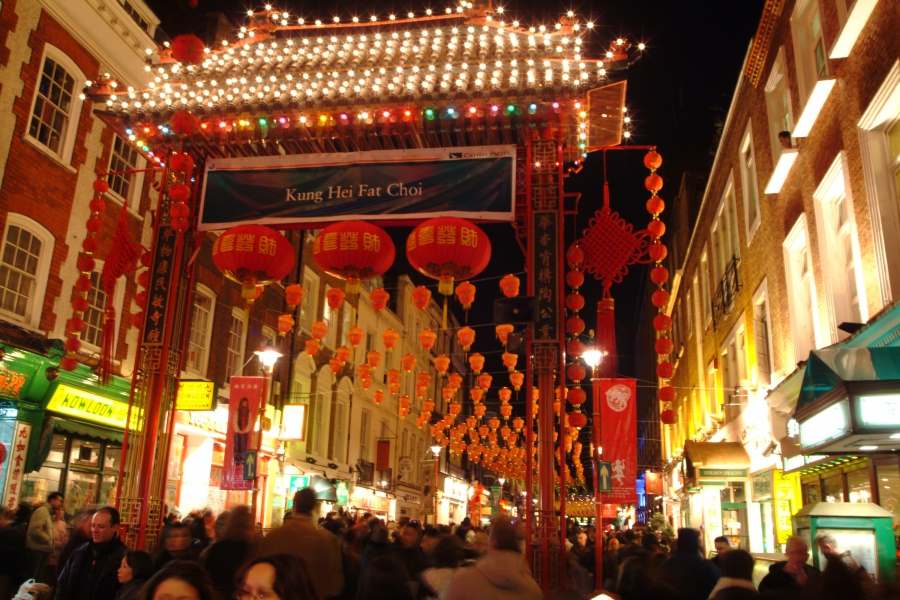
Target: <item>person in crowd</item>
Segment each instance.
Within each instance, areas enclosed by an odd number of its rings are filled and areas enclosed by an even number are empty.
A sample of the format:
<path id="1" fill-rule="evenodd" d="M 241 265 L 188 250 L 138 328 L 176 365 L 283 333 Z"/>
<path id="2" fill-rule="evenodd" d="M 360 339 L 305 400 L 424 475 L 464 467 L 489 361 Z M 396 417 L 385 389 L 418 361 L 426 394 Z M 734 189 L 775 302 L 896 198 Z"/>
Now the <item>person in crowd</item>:
<path id="1" fill-rule="evenodd" d="M 369 530 L 362 554 L 360 567 L 361 573 L 365 572 L 369 564 L 374 558 L 387 555 L 391 553 L 392 547 L 389 541 L 389 534 L 387 529 L 383 522 L 379 519 L 373 519 L 369 521 Z"/>
<path id="2" fill-rule="evenodd" d="M 16 511 L 1 509 L 4 513 L 0 523 L 0 598 L 9 598 L 12 594 L 31 573 L 26 548 L 26 533 L 32 512 L 31 506 L 26 503 L 21 503 Z"/>
<path id="3" fill-rule="evenodd" d="M 363 570 L 357 592 L 356 600 L 412 600 L 416 597 L 411 588 L 410 576 L 400 561 L 394 556 L 390 554 L 385 554 L 374 557 Z"/>
<path id="4" fill-rule="evenodd" d="M 26 537 L 26 545 L 32 565 L 32 577 L 39 582 L 48 583 L 52 581 L 52 575 L 49 563 L 54 547 L 54 515 L 56 511 L 62 508 L 63 496 L 59 491 L 48 494 L 46 503 L 37 508 L 32 514 L 28 525 Z"/>
<path id="5" fill-rule="evenodd" d="M 793 536 L 786 541 L 785 553 L 787 560 L 774 563 L 769 567 L 769 571 L 759 584 L 759 593 L 773 597 L 792 598 L 820 576 L 819 570 L 811 565 L 807 564 L 809 557 L 809 548 L 804 538 Z"/>
<path id="6" fill-rule="evenodd" d="M 618 570 L 620 564 L 618 552 L 620 548 L 620 543 L 616 537 L 611 537 L 604 542 L 606 543 L 602 559 L 603 561 L 603 575 L 605 587 L 609 588 L 613 586 L 616 580 Z"/>
<path id="7" fill-rule="evenodd" d="M 490 532 L 490 550 L 472 566 L 460 569 L 452 577 L 446 589 L 445 596 L 446 600 L 471 600 L 475 598 L 491 598 L 497 600 L 526 600 L 542 598 L 542 591 L 530 574 L 521 550 L 521 535 L 516 526 L 506 516 L 499 516 L 492 521 Z"/>
<path id="8" fill-rule="evenodd" d="M 342 570 L 344 581 L 343 589 L 338 596 L 339 600 L 352 600 L 356 597 L 358 581 L 360 577 L 362 548 L 360 538 L 363 531 L 348 522 L 346 527 L 339 533 L 341 540 L 341 548 Z"/>
<path id="9" fill-rule="evenodd" d="M 62 567 L 57 581 L 56 600 L 113 600 L 120 586 L 117 575 L 117 571 L 126 552 L 126 547 L 118 538 L 117 530 L 120 522 L 119 512 L 113 507 L 105 506 L 95 512 L 91 521 L 91 540 L 74 550 Z"/>
<path id="10" fill-rule="evenodd" d="M 155 566 L 156 570 L 162 569 L 168 562 L 175 560 L 192 560 L 196 561 L 198 557 L 198 553 L 192 546 L 192 541 L 190 527 L 186 522 L 177 522 L 164 527 L 161 535 L 160 546 L 155 559 Z"/>
<path id="11" fill-rule="evenodd" d="M 141 600 L 219 600 L 212 586 L 209 575 L 196 561 L 173 560 L 148 580 L 144 587 Z"/>
<path id="12" fill-rule="evenodd" d="M 117 579 L 121 585 L 114 600 L 138 600 L 144 585 L 154 573 L 153 560 L 148 553 L 141 551 L 128 551 L 122 559 L 117 572 Z"/>
<path id="13" fill-rule="evenodd" d="M 409 520 L 401 527 L 398 541 L 394 544 L 393 553 L 404 566 L 412 581 L 418 581 L 421 574 L 427 565 L 427 559 L 420 546 L 421 531 L 419 522 L 414 520 Z"/>
<path id="14" fill-rule="evenodd" d="M 580 566 L 584 569 L 592 573 L 595 568 L 595 554 L 594 547 L 589 544 L 588 536 L 587 532 L 583 530 L 579 530 L 575 535 L 573 545 L 571 551 Z"/>
<path id="15" fill-rule="evenodd" d="M 475 534 L 474 539 L 466 550 L 466 557 L 469 561 L 473 562 L 482 556 L 488 551 L 490 544 L 489 536 L 484 530 L 478 530 Z"/>
<path id="16" fill-rule="evenodd" d="M 207 509 L 191 516 L 189 523 L 191 539 L 191 546 L 198 554 L 208 547 L 215 539 L 215 518 L 211 510 Z"/>
<path id="17" fill-rule="evenodd" d="M 60 506 L 53 511 L 53 520 L 52 524 L 53 528 L 53 550 L 48 560 L 48 564 L 52 573 L 58 573 L 58 569 L 60 564 L 60 557 L 68 542 L 69 536 L 69 526 L 66 520 L 63 507 Z"/>
<path id="18" fill-rule="evenodd" d="M 461 564 L 464 557 L 464 546 L 457 536 L 450 535 L 441 537 L 432 553 L 432 566 L 422 573 L 422 579 L 425 589 L 425 595 L 430 598 L 444 598 L 448 583 Z"/>
<path id="19" fill-rule="evenodd" d="M 700 535 L 698 530 L 687 528 L 679 528 L 675 552 L 660 566 L 660 583 L 665 586 L 683 600 L 706 600 L 718 580 L 719 572 L 715 566 L 700 555 Z"/>
<path id="20" fill-rule="evenodd" d="M 721 568 L 720 561 L 720 557 L 732 549 L 729 540 L 726 536 L 719 536 L 714 539 L 714 544 L 716 555 L 710 559 L 717 568 Z"/>
<path id="21" fill-rule="evenodd" d="M 341 592 L 343 585 L 343 578 L 339 540 L 332 534 L 317 527 L 312 517 L 317 501 L 315 493 L 311 488 L 303 488 L 294 495 L 292 517 L 286 520 L 283 525 L 273 530 L 261 541 L 257 550 L 257 556 L 288 554 L 299 557 L 307 562 L 314 589 L 318 598 L 325 600 L 335 597 Z"/>
<path id="22" fill-rule="evenodd" d="M 617 573 L 612 573 L 612 584 L 606 588 L 615 590 L 621 600 L 668 600 L 678 598 L 671 591 L 658 584 L 658 574 L 659 564 L 654 557 L 648 554 L 636 554 L 625 559 L 621 564 Z"/>
<path id="23" fill-rule="evenodd" d="M 238 583 L 236 592 L 229 596 L 222 596 L 223 599 L 250 600 L 264 599 L 269 600 L 318 600 L 305 561 L 295 555 L 279 554 L 254 559 L 241 569 L 237 578 Z"/>
<path id="24" fill-rule="evenodd" d="M 420 546 L 427 556 L 431 555 L 434 549 L 442 537 L 438 530 L 434 526 L 428 525 L 424 529 Z"/>
<path id="25" fill-rule="evenodd" d="M 750 553 L 742 549 L 730 549 L 723 552 L 719 555 L 720 559 L 718 565 L 721 575 L 709 596 L 710 600 L 722 600 L 727 597 L 732 600 L 748 600 L 760 597 L 752 581 L 754 560 Z"/>
<path id="26" fill-rule="evenodd" d="M 58 560 L 59 570 L 66 563 L 74 550 L 83 545 L 91 540 L 91 523 L 95 509 L 85 509 L 78 512 L 72 519 L 71 527 L 69 533 L 68 541 L 61 551 Z"/>
<path id="27" fill-rule="evenodd" d="M 456 529 L 455 534 L 462 540 L 460 541 L 466 542 L 466 537 L 468 533 L 472 528 L 471 520 L 469 517 L 465 517 Z"/>
<path id="28" fill-rule="evenodd" d="M 219 538 L 202 553 L 200 558 L 201 564 L 209 573 L 215 589 L 223 598 L 228 599 L 233 596 L 235 587 L 234 575 L 253 553 L 256 534 L 250 509 L 246 506 L 238 506 L 229 511 L 228 518 Z"/>
<path id="29" fill-rule="evenodd" d="M 857 561 L 850 550 L 841 551 L 836 538 L 830 533 L 825 532 L 817 535 L 816 540 L 817 546 L 828 561 L 842 561 L 850 571 L 861 576 L 865 576 L 866 572 L 864 567 Z"/>
<path id="30" fill-rule="evenodd" d="M 818 578 L 810 582 L 803 590 L 801 596 L 805 600 L 817 600 L 821 599 L 836 600 L 870 600 L 877 597 L 873 582 L 865 575 L 865 571 L 860 571 L 849 564 L 838 555 L 827 558 L 826 565 Z"/>

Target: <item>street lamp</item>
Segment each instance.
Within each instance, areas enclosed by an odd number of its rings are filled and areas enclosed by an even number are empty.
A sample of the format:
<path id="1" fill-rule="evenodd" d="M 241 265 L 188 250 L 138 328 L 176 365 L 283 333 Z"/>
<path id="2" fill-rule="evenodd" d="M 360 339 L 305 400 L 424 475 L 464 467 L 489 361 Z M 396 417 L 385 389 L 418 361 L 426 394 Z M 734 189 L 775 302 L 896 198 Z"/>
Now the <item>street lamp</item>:
<path id="1" fill-rule="evenodd" d="M 271 403 L 273 387 L 273 373 L 274 367 L 278 360 L 284 354 L 273 348 L 269 347 L 265 347 L 254 352 L 254 353 L 267 377 L 266 386 L 267 384 L 266 402 L 260 404 L 259 413 L 259 430 L 256 448 L 257 462 L 259 459 L 259 454 L 261 450 L 263 433 L 263 421 L 266 406 Z M 252 493 L 252 504 L 251 509 L 255 521 L 257 518 L 257 508 L 259 489 L 259 476 L 257 472 Z"/>
<path id="2" fill-rule="evenodd" d="M 442 448 L 441 444 L 434 444 L 429 448 L 434 456 L 434 471 L 433 494 L 433 507 L 434 525 L 437 525 L 438 521 L 437 515 L 438 511 L 437 491 L 438 489 L 439 465 L 439 459 Z"/>
<path id="3" fill-rule="evenodd" d="M 497 478 L 501 488 L 505 485 L 506 479 L 503 477 Z"/>
<path id="4" fill-rule="evenodd" d="M 600 366 L 607 352 L 595 347 L 582 352 L 582 358 L 591 369 L 592 395 L 592 441 L 595 451 L 592 456 L 594 471 L 595 536 L 595 588 L 598 592 L 603 589 L 603 541 L 602 518 L 602 503 L 599 489 L 600 485 L 599 474 L 599 463 L 602 451 L 600 436 L 600 415 L 601 389 Z"/>

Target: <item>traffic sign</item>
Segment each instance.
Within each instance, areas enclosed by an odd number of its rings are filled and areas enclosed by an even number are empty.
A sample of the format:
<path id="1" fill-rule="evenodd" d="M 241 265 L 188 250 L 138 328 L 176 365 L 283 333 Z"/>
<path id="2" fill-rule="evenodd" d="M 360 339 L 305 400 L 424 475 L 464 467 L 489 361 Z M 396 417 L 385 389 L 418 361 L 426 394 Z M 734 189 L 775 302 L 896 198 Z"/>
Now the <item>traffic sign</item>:
<path id="1" fill-rule="evenodd" d="M 598 492 L 611 492 L 612 487 L 611 483 L 611 464 L 607 461 L 598 461 L 597 463 L 598 475 Z"/>

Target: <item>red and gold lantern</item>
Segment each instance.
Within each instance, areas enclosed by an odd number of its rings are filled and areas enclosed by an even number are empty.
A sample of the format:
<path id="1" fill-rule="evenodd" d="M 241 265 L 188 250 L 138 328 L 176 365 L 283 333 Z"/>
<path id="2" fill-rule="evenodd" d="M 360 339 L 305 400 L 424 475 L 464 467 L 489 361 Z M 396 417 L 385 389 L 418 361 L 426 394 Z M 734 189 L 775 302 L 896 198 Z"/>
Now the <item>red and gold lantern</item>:
<path id="1" fill-rule="evenodd" d="M 514 353 L 504 352 L 501 357 L 502 363 L 507 369 L 510 372 L 514 371 L 516 367 L 518 359 L 518 355 Z"/>
<path id="2" fill-rule="evenodd" d="M 425 310 L 427 307 L 431 299 L 431 292 L 426 286 L 416 286 L 412 291 L 411 295 L 414 306 L 421 310 Z"/>
<path id="3" fill-rule="evenodd" d="M 514 371 L 509 374 L 509 378 L 510 382 L 514 389 L 517 393 L 521 388 L 524 382 L 524 374 L 518 371 Z"/>
<path id="4" fill-rule="evenodd" d="M 457 332 L 457 339 L 460 346 L 464 352 L 468 352 L 475 340 L 476 333 L 474 329 L 467 326 L 462 326 Z"/>
<path id="5" fill-rule="evenodd" d="M 362 342 L 363 338 L 365 334 L 363 329 L 358 326 L 354 326 L 349 329 L 348 334 L 348 341 L 353 348 L 358 347 Z"/>
<path id="6" fill-rule="evenodd" d="M 514 326 L 511 324 L 499 324 L 495 326 L 495 332 L 498 339 L 505 347 L 507 345 L 508 339 L 509 334 L 514 331 Z"/>
<path id="7" fill-rule="evenodd" d="M 486 373 L 482 373 L 478 376 L 476 381 L 478 386 L 482 389 L 486 391 L 492 386 L 492 374 L 484 372 Z"/>
<path id="8" fill-rule="evenodd" d="M 217 267 L 229 278 L 241 284 L 244 300 L 256 299 L 257 286 L 263 286 L 283 278 L 293 269 L 295 262 L 295 250 L 284 236 L 270 228 L 258 225 L 240 225 L 226 231 L 216 239 L 212 250 L 213 260 Z"/>
<path id="9" fill-rule="evenodd" d="M 439 292 L 446 296 L 452 295 L 454 282 L 468 279 L 477 275 L 487 266 L 491 255 L 491 244 L 486 234 L 479 227 L 467 220 L 454 217 L 438 217 L 420 223 L 409 235 L 406 245 L 407 256 L 411 265 L 421 273 L 439 281 Z"/>
<path id="10" fill-rule="evenodd" d="M 334 287 L 329 287 L 326 292 L 326 301 L 329 307 L 333 311 L 338 311 L 343 304 L 345 297 L 345 293 L 343 289 Z"/>
<path id="11" fill-rule="evenodd" d="M 382 335 L 385 349 L 389 351 L 394 349 L 396 345 L 400 338 L 400 334 L 396 331 L 391 328 L 387 328 Z"/>
<path id="12" fill-rule="evenodd" d="M 424 351 L 428 352 L 432 349 L 435 343 L 437 338 L 437 334 L 433 330 L 429 329 L 422 330 L 419 335 L 419 339 L 420 345 Z"/>
<path id="13" fill-rule="evenodd" d="M 450 358 L 445 353 L 440 355 L 436 356 L 433 360 L 436 371 L 441 375 L 445 375 L 449 368 L 450 362 Z"/>
<path id="14" fill-rule="evenodd" d="M 327 334 L 328 326 L 325 321 L 315 321 L 311 327 L 311 334 L 314 339 L 318 340 L 322 340 Z"/>
<path id="15" fill-rule="evenodd" d="M 302 302 L 304 294 L 304 288 L 299 284 L 295 283 L 288 285 L 285 289 L 285 302 L 290 310 L 293 310 Z"/>
<path id="16" fill-rule="evenodd" d="M 456 288 L 455 293 L 457 298 L 465 311 L 469 310 L 474 302 L 476 291 L 476 287 L 471 283 L 467 281 L 462 281 Z"/>
<path id="17" fill-rule="evenodd" d="M 352 294 L 359 293 L 360 281 L 383 274 L 393 263 L 396 253 L 394 245 L 389 235 L 381 228 L 365 221 L 344 221 L 325 226 L 313 241 L 313 257 L 317 264 L 328 274 L 347 280 L 347 291 Z"/>
<path id="18" fill-rule="evenodd" d="M 370 293 L 370 299 L 373 309 L 377 311 L 380 311 L 386 308 L 390 295 L 384 288 L 375 288 Z"/>
<path id="19" fill-rule="evenodd" d="M 414 369 L 416 363 L 416 359 L 415 355 L 411 353 L 406 353 L 401 358 L 401 367 L 403 371 L 409 373 Z"/>
<path id="20" fill-rule="evenodd" d="M 520 279 L 512 274 L 507 274 L 500 279 L 499 285 L 502 293 L 505 297 L 510 298 L 518 296 L 520 289 Z"/>
<path id="21" fill-rule="evenodd" d="M 473 353 L 468 357 L 468 361 L 471 369 L 473 373 L 477 375 L 480 374 L 484 366 L 485 361 L 485 357 L 480 353 Z"/>

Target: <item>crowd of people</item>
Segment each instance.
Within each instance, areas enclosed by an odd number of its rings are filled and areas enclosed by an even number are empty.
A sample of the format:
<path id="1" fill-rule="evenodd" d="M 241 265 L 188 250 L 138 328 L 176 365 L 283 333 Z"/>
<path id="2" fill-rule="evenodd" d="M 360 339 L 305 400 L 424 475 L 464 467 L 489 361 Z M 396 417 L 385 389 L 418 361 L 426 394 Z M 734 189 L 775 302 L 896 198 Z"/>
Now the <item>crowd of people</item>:
<path id="1" fill-rule="evenodd" d="M 16 512 L 0 511 L 0 599 L 122 600 L 412 600 L 540 599 L 544 597 L 525 560 L 521 528 L 507 517 L 498 517 L 485 529 L 466 520 L 457 527 L 423 526 L 414 519 L 388 523 L 371 515 L 335 512 L 319 517 L 315 492 L 309 488 L 298 491 L 282 525 L 262 534 L 247 506 L 238 506 L 217 516 L 207 511 L 165 521 L 154 553 L 127 549 L 119 538 L 120 518 L 116 509 L 108 506 L 66 517 L 61 494 L 53 493 L 36 510 L 24 504 Z M 604 532 L 601 566 L 606 597 L 624 600 L 739 600 L 757 598 L 776 600 L 834 599 L 839 600 L 885 600 L 898 597 L 896 588 L 877 585 L 848 551 L 842 551 L 833 537 L 823 534 L 815 540 L 828 562 L 821 572 L 808 564 L 810 550 L 803 538 L 791 538 L 786 545 L 786 560 L 772 564 L 758 585 L 754 584 L 754 559 L 747 551 L 730 546 L 726 537 L 717 538 L 715 557 L 705 559 L 698 530 L 680 529 L 676 540 L 638 528 Z M 595 598 L 595 530 L 571 526 L 567 547 L 568 569 L 556 598 Z"/>

